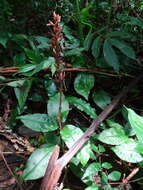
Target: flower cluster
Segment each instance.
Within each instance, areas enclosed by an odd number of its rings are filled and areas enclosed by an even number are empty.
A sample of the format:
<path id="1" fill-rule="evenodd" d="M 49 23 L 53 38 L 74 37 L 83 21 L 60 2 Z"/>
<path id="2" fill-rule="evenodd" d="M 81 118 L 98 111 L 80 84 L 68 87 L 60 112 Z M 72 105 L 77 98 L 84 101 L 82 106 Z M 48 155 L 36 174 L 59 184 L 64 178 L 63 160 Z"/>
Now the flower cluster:
<path id="1" fill-rule="evenodd" d="M 61 18 L 62 17 L 54 12 L 53 15 L 53 22 L 51 21 L 50 20 L 48 24 L 46 25 L 54 27 L 53 28 L 53 32 L 51 33 L 52 37 L 51 39 L 52 41 L 52 48 L 54 53 L 55 61 L 56 59 L 57 72 L 56 76 L 58 81 L 60 81 L 64 80 L 64 76 L 62 71 L 64 63 L 62 57 L 62 53 L 61 42 L 63 38 L 62 29 L 60 25 Z"/>

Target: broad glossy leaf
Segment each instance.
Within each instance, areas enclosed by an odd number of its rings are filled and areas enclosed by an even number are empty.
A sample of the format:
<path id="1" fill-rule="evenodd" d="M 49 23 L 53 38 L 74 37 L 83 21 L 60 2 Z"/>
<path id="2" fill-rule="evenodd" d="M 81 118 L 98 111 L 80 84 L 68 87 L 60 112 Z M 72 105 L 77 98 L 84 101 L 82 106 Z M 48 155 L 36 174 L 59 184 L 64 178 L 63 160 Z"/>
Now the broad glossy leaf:
<path id="1" fill-rule="evenodd" d="M 60 132 L 61 136 L 63 140 L 67 146 L 68 148 L 72 147 L 73 144 L 84 134 L 82 130 L 79 128 L 72 125 L 66 125 Z M 79 161 L 80 159 L 80 161 L 83 166 L 86 165 L 90 157 L 90 151 L 91 153 L 90 145 L 89 143 L 85 145 L 77 155 L 76 157 Z"/>
<path id="2" fill-rule="evenodd" d="M 140 156 L 142 155 L 138 153 L 136 149 L 138 145 L 137 142 L 133 141 L 135 140 L 130 140 L 130 141 L 120 145 L 112 148 L 112 149 L 118 157 L 122 160 L 133 163 L 137 163 L 143 161 L 143 156 Z"/>
<path id="3" fill-rule="evenodd" d="M 126 108 L 128 113 L 128 119 L 131 126 L 135 132 L 136 135 L 139 141 L 143 143 L 143 117 L 142 117 L 137 114 L 131 109 Z"/>
<path id="4" fill-rule="evenodd" d="M 72 104 L 78 108 L 79 110 L 83 111 L 92 118 L 93 118 L 93 119 L 97 117 L 95 109 L 90 106 L 90 104 L 83 100 L 82 99 L 71 96 L 72 97 L 68 97 L 66 98 L 70 104 Z"/>
<path id="5" fill-rule="evenodd" d="M 116 54 L 109 41 L 110 40 L 105 40 L 103 47 L 103 49 L 104 57 L 107 63 L 114 68 L 115 71 L 119 71 L 119 63 L 118 58 Z"/>
<path id="6" fill-rule="evenodd" d="M 111 181 L 119 181 L 121 176 L 121 172 L 117 171 L 115 171 L 111 172 L 108 176 L 108 179 Z"/>
<path id="7" fill-rule="evenodd" d="M 58 93 L 54 96 L 50 97 L 50 99 L 49 99 L 47 107 L 49 116 L 59 117 L 58 116 L 59 112 L 60 98 L 60 93 Z M 64 95 L 62 94 L 61 109 L 62 120 L 64 123 L 66 119 L 69 112 L 69 104 L 67 100 L 66 100 Z"/>
<path id="8" fill-rule="evenodd" d="M 106 92 L 102 90 L 99 90 L 94 92 L 92 98 L 93 96 L 93 100 L 95 103 L 96 104 L 102 109 L 104 109 L 107 105 L 111 103 L 111 99 Z"/>
<path id="9" fill-rule="evenodd" d="M 40 114 L 36 113 L 38 114 L 32 114 L 24 115 L 17 118 L 20 119 L 26 127 L 27 127 L 33 130 L 43 132 L 47 132 L 56 130 L 58 128 L 58 124 L 57 123 L 56 118 L 50 117 L 46 114 Z"/>
<path id="10" fill-rule="evenodd" d="M 50 157 L 54 149 L 54 146 L 50 146 L 49 148 L 46 144 L 46 146 L 43 146 L 35 150 L 31 155 L 28 160 L 26 165 L 26 169 L 24 171 L 23 176 L 22 176 L 24 180 L 31 180 L 40 178 L 44 176 L 48 163 Z"/>
<path id="11" fill-rule="evenodd" d="M 23 85 L 18 88 L 17 87 L 15 88 L 14 89 L 16 97 L 17 98 L 20 110 L 20 112 L 22 112 L 27 98 L 28 96 L 28 94 L 32 84 L 32 80 L 26 80 L 23 84 Z"/>
<path id="12" fill-rule="evenodd" d="M 120 50 L 123 54 L 132 59 L 135 59 L 135 53 L 133 49 L 131 48 L 133 47 L 131 47 L 124 42 L 122 42 L 116 39 L 110 39 L 111 44 Z"/>
<path id="13" fill-rule="evenodd" d="M 98 141 L 99 140 L 104 143 L 112 145 L 119 145 L 124 143 L 129 140 L 128 139 L 128 138 L 129 137 L 125 136 L 125 132 L 124 132 L 123 128 L 117 125 L 116 127 L 115 125 L 113 129 L 113 127 L 109 129 L 106 129 L 101 132 L 98 137 Z"/>
<path id="14" fill-rule="evenodd" d="M 101 37 L 99 36 L 93 41 L 92 48 L 92 55 L 93 55 L 95 59 L 99 56 L 100 52 L 101 44 Z"/>
<path id="15" fill-rule="evenodd" d="M 91 74 L 79 73 L 75 79 L 74 83 L 74 87 L 77 93 L 84 97 L 86 98 L 84 99 L 88 99 L 89 94 L 91 89 L 93 88 L 95 79 L 94 80 L 94 75 Z"/>

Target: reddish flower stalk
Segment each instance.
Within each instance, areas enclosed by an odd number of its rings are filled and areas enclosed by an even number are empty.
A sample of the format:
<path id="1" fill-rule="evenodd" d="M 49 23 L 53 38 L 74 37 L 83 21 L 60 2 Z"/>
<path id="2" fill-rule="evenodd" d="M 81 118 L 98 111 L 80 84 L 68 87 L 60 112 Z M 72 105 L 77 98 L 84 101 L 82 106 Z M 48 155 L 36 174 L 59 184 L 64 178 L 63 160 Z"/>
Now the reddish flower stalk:
<path id="1" fill-rule="evenodd" d="M 56 61 L 57 71 L 56 76 L 57 82 L 62 82 L 60 81 L 64 80 L 63 67 L 66 64 L 63 62 L 62 55 L 62 51 L 61 42 L 63 38 L 62 29 L 60 25 L 61 18 L 62 17 L 54 12 L 53 15 L 53 22 L 51 21 L 50 20 L 48 24 L 46 25 L 48 26 L 52 26 L 53 28 L 53 32 L 51 33 L 52 37 L 51 39 L 52 41 L 52 47 L 54 55 Z"/>
<path id="2" fill-rule="evenodd" d="M 52 37 L 51 39 L 52 41 L 52 47 L 54 55 L 56 62 L 56 79 L 60 94 L 59 106 L 58 121 L 59 127 L 61 130 L 62 126 L 62 117 L 61 113 L 62 105 L 62 95 L 63 87 L 64 73 L 63 68 L 64 70 L 64 65 L 65 65 L 62 58 L 62 51 L 61 42 L 63 38 L 62 29 L 60 25 L 61 18 L 62 17 L 54 12 L 53 15 L 53 22 L 51 21 L 48 22 L 50 23 L 46 25 L 54 27 L 53 28 L 53 32 L 51 33 Z"/>

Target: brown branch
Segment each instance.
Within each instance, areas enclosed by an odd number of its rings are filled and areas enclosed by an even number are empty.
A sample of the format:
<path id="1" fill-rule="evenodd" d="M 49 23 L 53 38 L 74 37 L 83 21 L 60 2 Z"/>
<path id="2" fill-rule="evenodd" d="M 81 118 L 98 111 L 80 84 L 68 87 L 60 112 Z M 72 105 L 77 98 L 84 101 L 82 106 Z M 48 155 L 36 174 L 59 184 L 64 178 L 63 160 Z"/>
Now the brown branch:
<path id="1" fill-rule="evenodd" d="M 124 179 L 122 180 L 123 184 L 127 184 L 131 178 L 133 178 L 139 170 L 139 168 L 134 168 L 130 174 Z"/>
<path id="2" fill-rule="evenodd" d="M 95 73 L 104 75 L 113 77 L 117 77 L 126 76 L 132 78 L 133 78 L 133 76 L 129 74 L 125 73 L 121 72 L 123 73 L 119 73 L 119 74 L 114 71 L 110 72 L 104 69 L 98 68 L 63 68 L 62 71 L 65 72 L 82 72 Z M 1 68 L 0 71 L 0 75 L 11 75 L 16 73 L 20 68 L 21 67 L 9 67 L 5 68 Z M 48 73 L 46 72 L 50 72 L 50 69 L 46 68 L 48 69 L 44 69 L 41 71 Z"/>
<path id="3" fill-rule="evenodd" d="M 110 182 L 107 184 L 114 185 L 125 185 L 132 182 L 137 181 L 135 180 L 130 181 L 130 179 L 134 177 L 137 173 L 139 170 L 139 168 L 134 168 L 131 172 L 127 177 L 122 179 L 122 181 L 118 182 Z M 141 179 L 143 178 L 138 178 Z"/>
<path id="4" fill-rule="evenodd" d="M 54 190 L 54 187 L 57 186 L 58 181 L 61 175 L 63 169 L 74 156 L 83 146 L 89 139 L 92 136 L 96 129 L 99 124 L 104 121 L 104 120 L 116 106 L 122 98 L 126 95 L 128 91 L 132 89 L 135 84 L 143 77 L 143 74 L 140 75 L 140 76 L 136 78 L 129 84 L 127 88 L 123 89 L 120 94 L 116 96 L 111 103 L 97 118 L 93 120 L 92 124 L 90 126 L 81 138 L 75 142 L 73 146 L 60 158 L 53 164 L 52 165 L 49 160 L 49 165 L 53 166 L 52 170 L 51 167 L 49 172 L 48 169 L 45 175 L 46 176 L 48 171 L 48 177 L 45 177 L 44 178 L 45 183 L 48 183 L 43 187 L 42 185 L 41 190 Z M 52 159 L 51 160 L 52 162 Z"/>

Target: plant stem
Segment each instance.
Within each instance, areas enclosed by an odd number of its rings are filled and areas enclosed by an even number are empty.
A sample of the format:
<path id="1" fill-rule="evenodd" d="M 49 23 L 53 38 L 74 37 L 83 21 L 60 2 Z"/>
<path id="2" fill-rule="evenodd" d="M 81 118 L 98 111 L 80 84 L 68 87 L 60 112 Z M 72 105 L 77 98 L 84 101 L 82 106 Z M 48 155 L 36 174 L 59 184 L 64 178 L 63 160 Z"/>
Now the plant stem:
<path id="1" fill-rule="evenodd" d="M 107 19 L 107 33 L 110 27 L 111 22 L 112 10 L 112 0 L 109 0 L 108 2 L 110 6 L 110 7 Z"/>
<path id="2" fill-rule="evenodd" d="M 76 13 L 78 25 L 79 31 L 80 44 L 82 45 L 83 43 L 84 38 L 83 35 L 83 29 L 80 15 L 80 9 L 79 0 L 76 0 Z"/>

